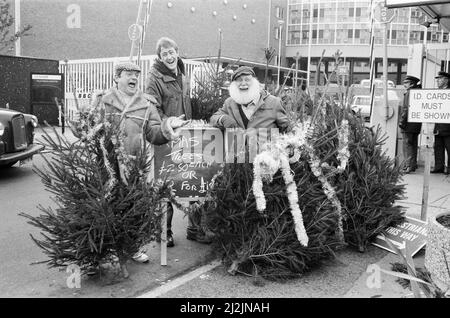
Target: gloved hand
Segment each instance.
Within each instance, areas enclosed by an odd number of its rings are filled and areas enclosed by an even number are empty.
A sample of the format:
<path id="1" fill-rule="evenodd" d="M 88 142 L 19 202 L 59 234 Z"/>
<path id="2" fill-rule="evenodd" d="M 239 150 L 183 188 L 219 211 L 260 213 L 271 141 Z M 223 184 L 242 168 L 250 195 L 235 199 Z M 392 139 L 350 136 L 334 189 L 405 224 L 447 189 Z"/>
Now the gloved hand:
<path id="1" fill-rule="evenodd" d="M 239 127 L 235 120 L 229 116 L 227 115 L 223 115 L 220 120 L 223 127 L 226 128 L 237 128 Z"/>

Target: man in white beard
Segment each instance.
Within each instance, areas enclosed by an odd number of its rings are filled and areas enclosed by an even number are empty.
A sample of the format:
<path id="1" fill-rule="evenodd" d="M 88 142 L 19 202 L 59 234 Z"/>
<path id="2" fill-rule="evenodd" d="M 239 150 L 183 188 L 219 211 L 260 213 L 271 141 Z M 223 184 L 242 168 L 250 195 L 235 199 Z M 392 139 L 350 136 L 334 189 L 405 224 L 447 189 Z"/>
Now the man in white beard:
<path id="1" fill-rule="evenodd" d="M 254 72 L 250 67 L 242 66 L 237 69 L 233 74 L 231 79 L 232 81 L 229 88 L 230 97 L 224 103 L 223 107 L 216 112 L 210 119 L 212 125 L 221 129 L 234 128 L 250 129 L 251 128 L 277 128 L 282 132 L 288 127 L 288 120 L 285 110 L 282 105 L 281 99 L 275 96 L 271 95 L 266 91 L 262 89 L 260 84 L 256 77 Z"/>

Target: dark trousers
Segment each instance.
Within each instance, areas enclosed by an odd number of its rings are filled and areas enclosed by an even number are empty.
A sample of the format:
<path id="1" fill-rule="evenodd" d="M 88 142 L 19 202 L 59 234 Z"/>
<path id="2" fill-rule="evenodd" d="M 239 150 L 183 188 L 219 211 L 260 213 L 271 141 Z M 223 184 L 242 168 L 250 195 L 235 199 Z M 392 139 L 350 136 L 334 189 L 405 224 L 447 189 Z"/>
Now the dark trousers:
<path id="1" fill-rule="evenodd" d="M 168 202 L 167 211 L 167 233 L 169 234 L 173 234 L 172 229 L 172 222 L 174 211 L 172 203 Z M 200 227 L 200 221 L 197 217 L 190 215 L 188 217 L 188 230 L 194 231 L 198 231 Z M 191 205 L 194 202 L 190 202 Z"/>
<path id="2" fill-rule="evenodd" d="M 403 132 L 403 150 L 406 161 L 406 166 L 415 169 L 417 168 L 417 164 L 418 142 L 418 138 L 419 134 L 415 133 Z"/>
<path id="3" fill-rule="evenodd" d="M 174 212 L 172 203 L 170 202 L 168 202 L 167 205 L 167 234 L 173 234 L 172 231 L 172 221 Z"/>
<path id="4" fill-rule="evenodd" d="M 447 167 L 450 167 L 450 136 L 445 136 L 435 135 L 434 150 L 435 164 L 434 169 L 437 170 L 443 170 L 445 166 L 445 151 L 447 151 L 448 160 L 447 161 Z"/>

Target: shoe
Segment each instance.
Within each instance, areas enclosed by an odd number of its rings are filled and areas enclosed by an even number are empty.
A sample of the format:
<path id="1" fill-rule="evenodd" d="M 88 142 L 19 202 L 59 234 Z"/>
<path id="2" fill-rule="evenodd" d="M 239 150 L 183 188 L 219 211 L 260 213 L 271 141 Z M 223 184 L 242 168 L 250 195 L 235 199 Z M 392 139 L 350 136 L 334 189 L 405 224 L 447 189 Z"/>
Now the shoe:
<path id="1" fill-rule="evenodd" d="M 174 242 L 173 235 L 170 233 L 168 233 L 167 236 L 167 247 L 174 247 Z"/>
<path id="2" fill-rule="evenodd" d="M 197 239 L 197 231 L 190 229 L 187 230 L 187 234 L 186 238 L 189 240 L 196 241 Z"/>
<path id="3" fill-rule="evenodd" d="M 141 252 L 138 252 L 132 257 L 134 261 L 141 263 L 145 263 L 149 262 L 149 258 L 145 253 Z"/>
<path id="4" fill-rule="evenodd" d="M 440 173 L 444 173 L 444 169 L 433 169 L 435 170 L 431 170 L 430 173 L 435 174 Z"/>
<path id="5" fill-rule="evenodd" d="M 188 230 L 186 238 L 189 240 L 195 241 L 204 244 L 208 244 L 212 243 L 212 239 L 206 235 L 198 232 L 190 231 Z"/>
<path id="6" fill-rule="evenodd" d="M 407 167 L 403 169 L 403 172 L 406 174 L 408 174 L 415 171 L 417 169 L 415 168 Z"/>

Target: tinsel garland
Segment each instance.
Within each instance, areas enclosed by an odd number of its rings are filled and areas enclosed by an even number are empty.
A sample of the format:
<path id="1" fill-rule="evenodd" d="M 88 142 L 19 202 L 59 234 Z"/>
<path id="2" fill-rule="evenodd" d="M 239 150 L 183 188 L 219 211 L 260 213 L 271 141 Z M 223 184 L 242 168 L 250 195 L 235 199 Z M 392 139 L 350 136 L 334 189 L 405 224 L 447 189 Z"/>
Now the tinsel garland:
<path id="1" fill-rule="evenodd" d="M 342 207 L 336 195 L 336 191 L 329 182 L 323 171 L 322 167 L 332 169 L 326 162 L 321 165 L 320 160 L 315 153 L 311 141 L 313 132 L 315 127 L 308 120 L 296 125 L 291 133 L 282 135 L 267 146 L 266 144 L 266 149 L 256 156 L 254 162 L 254 178 L 252 187 L 255 198 L 258 211 L 263 212 L 266 208 L 266 201 L 263 189 L 263 181 L 271 182 L 274 175 L 277 171 L 281 169 L 286 186 L 286 190 L 295 226 L 295 230 L 299 241 L 303 246 L 307 246 L 308 242 L 308 237 L 304 226 L 302 212 L 299 206 L 297 188 L 293 178 L 289 164 L 298 161 L 303 150 L 308 158 L 308 162 L 314 175 L 318 178 L 327 197 L 336 208 L 338 215 L 338 236 L 342 242 L 344 238 L 342 220 Z M 338 137 L 339 145 L 337 157 L 340 165 L 334 169 L 333 174 L 340 173 L 345 170 L 349 159 L 348 140 L 349 130 L 348 121 L 344 119 L 341 124 L 338 130 Z"/>

